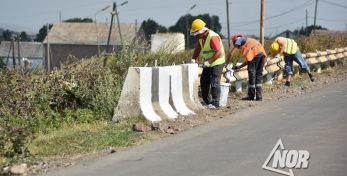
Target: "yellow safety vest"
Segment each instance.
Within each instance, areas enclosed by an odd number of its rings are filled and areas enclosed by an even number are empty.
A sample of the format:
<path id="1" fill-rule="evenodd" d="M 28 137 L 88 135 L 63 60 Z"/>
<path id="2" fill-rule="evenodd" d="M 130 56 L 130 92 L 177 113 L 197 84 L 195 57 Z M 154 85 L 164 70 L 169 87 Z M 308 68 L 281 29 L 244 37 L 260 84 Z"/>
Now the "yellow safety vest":
<path id="1" fill-rule="evenodd" d="M 212 56 L 217 52 L 213 50 L 210 45 L 211 38 L 214 36 L 218 37 L 220 42 L 220 48 L 222 51 L 222 53 L 220 57 L 216 59 L 213 63 L 211 63 L 210 67 L 211 67 L 222 64 L 225 62 L 225 54 L 223 45 L 219 35 L 216 33 L 210 30 L 209 31 L 208 35 L 204 44 L 204 47 L 202 44 L 202 39 L 199 39 L 199 43 L 201 47 L 202 55 L 204 61 L 206 61 L 212 57 Z"/>
<path id="2" fill-rule="evenodd" d="M 298 46 L 296 42 L 293 39 L 281 37 L 277 37 L 279 38 L 276 38 L 276 41 L 280 38 L 286 41 L 286 47 L 284 49 L 284 53 L 287 54 L 295 54 L 297 51 Z"/>

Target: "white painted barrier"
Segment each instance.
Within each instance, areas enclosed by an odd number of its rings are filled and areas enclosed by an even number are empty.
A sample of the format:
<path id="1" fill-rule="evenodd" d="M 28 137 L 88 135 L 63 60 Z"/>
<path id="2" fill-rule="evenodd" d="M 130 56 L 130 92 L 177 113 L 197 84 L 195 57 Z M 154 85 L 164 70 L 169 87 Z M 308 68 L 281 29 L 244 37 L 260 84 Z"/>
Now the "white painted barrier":
<path id="1" fill-rule="evenodd" d="M 152 68 L 147 68 L 143 67 L 138 69 L 140 69 L 140 100 L 139 98 L 140 104 L 140 108 L 143 114 L 148 120 L 153 122 L 156 121 L 160 121 L 161 119 L 159 115 L 155 112 L 153 107 L 152 104 L 152 89 L 151 91 L 152 85 Z M 132 111 L 132 109 L 130 109 L 126 108 L 130 111 Z"/>
<path id="2" fill-rule="evenodd" d="M 189 115 L 196 114 L 192 111 L 203 107 L 198 101 L 197 90 L 198 71 L 197 64 L 184 64 L 184 65 L 161 67 L 156 67 L 152 68 L 148 67 L 130 67 L 125 81 L 123 87 L 121 95 L 113 117 L 114 121 L 127 117 L 143 115 L 148 120 L 152 122 L 159 121 L 165 119 L 176 119 L 180 115 Z"/>
<path id="3" fill-rule="evenodd" d="M 172 84 L 171 91 L 171 95 L 172 105 L 177 112 L 182 115 L 188 115 L 195 114 L 194 112 L 189 109 L 186 105 L 184 101 L 183 96 L 182 72 L 182 67 L 180 66 L 170 66 L 172 70 L 171 73 L 171 86 Z M 188 91 L 190 90 L 186 90 L 184 91 Z"/>
<path id="4" fill-rule="evenodd" d="M 161 111 L 164 113 L 160 115 L 163 116 L 161 117 L 165 116 L 170 119 L 174 119 L 177 118 L 178 114 L 176 113 L 172 107 L 169 102 L 170 100 L 170 91 L 171 87 L 170 80 L 171 75 L 170 74 L 170 67 L 155 67 L 154 69 L 153 67 L 152 78 L 152 102 L 153 106 L 158 105 L 160 106 L 153 108 L 157 111 Z"/>

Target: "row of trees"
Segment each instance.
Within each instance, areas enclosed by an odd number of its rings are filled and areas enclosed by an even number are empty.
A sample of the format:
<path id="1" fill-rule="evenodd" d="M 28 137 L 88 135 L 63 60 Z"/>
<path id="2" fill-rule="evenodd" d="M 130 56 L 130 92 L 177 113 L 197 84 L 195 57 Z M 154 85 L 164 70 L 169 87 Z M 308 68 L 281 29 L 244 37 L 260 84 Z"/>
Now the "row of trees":
<path id="1" fill-rule="evenodd" d="M 192 21 L 198 18 L 202 19 L 206 24 L 207 27 L 220 34 L 222 27 L 220 22 L 219 21 L 219 17 L 214 15 L 210 16 L 209 14 L 203 14 L 195 16 L 188 14 L 189 15 L 182 16 L 179 18 L 175 25 L 171 26 L 167 28 L 159 24 L 153 20 L 151 19 L 146 20 L 142 22 L 142 27 L 144 31 L 147 40 L 150 40 L 150 36 L 155 33 L 175 32 L 179 32 L 184 34 L 186 39 L 187 39 L 187 31 L 190 31 L 190 28 Z M 190 36 L 189 32 L 188 34 L 190 47 L 194 47 L 195 41 L 196 39 Z M 188 21 L 188 26 L 187 23 L 187 19 Z"/>
<path id="2" fill-rule="evenodd" d="M 175 24 L 167 28 L 159 24 L 155 21 L 151 19 L 148 19 L 142 22 L 141 26 L 144 31 L 146 39 L 150 42 L 150 36 L 153 34 L 158 33 L 175 32 L 179 32 L 184 34 L 187 40 L 187 30 L 190 31 L 190 27 L 193 20 L 199 18 L 205 22 L 207 27 L 220 34 L 222 38 L 224 38 L 220 33 L 222 28 L 221 24 L 219 20 L 219 17 L 214 15 L 210 16 L 209 14 L 202 14 L 195 16 L 188 14 L 184 16 L 181 16 Z M 32 41 L 24 31 L 19 33 L 14 32 L 9 30 L 5 30 L 0 38 L 0 40 L 10 41 L 13 34 L 20 36 L 20 41 Z M 38 32 L 34 41 L 41 42 L 44 40 L 47 34 L 47 25 L 43 25 Z M 301 29 L 294 30 L 294 34 L 299 35 L 309 35 L 312 31 L 315 26 L 311 25 L 306 28 L 302 27 Z M 72 18 L 64 21 L 65 22 L 78 22 L 91 23 L 94 21 L 90 18 Z M 190 36 L 189 31 L 188 36 L 189 40 L 190 48 L 194 47 L 196 40 L 194 37 Z M 325 30 L 327 29 L 321 26 L 316 26 L 315 29 L 320 29 Z M 49 24 L 49 30 L 52 26 L 52 24 Z M 187 24 L 188 21 L 188 26 Z"/>

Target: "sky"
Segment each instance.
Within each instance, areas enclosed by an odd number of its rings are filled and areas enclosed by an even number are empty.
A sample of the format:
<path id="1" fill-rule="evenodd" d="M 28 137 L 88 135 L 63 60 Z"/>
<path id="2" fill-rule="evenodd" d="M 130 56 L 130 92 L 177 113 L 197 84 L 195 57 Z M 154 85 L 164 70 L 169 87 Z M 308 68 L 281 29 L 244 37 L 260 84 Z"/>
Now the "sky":
<path id="1" fill-rule="evenodd" d="M 60 19 L 64 20 L 76 17 L 81 18 L 96 18 L 97 22 L 109 22 L 111 18 L 110 14 L 113 1 L 120 4 L 126 0 L 25 0 L 1 0 L 0 11 L 0 27 L 20 31 L 25 31 L 31 33 L 37 33 L 40 28 L 47 23 L 59 23 Z M 226 0 L 128 0 L 128 3 L 117 8 L 119 12 L 119 19 L 121 23 L 135 23 L 136 20 L 140 25 L 143 20 L 152 19 L 161 25 L 168 27 L 174 25 L 180 17 L 188 13 L 195 15 L 207 13 L 218 16 L 222 25 L 222 34 L 227 35 L 227 25 Z M 313 25 L 314 17 L 315 0 L 265 0 L 265 36 L 273 36 L 287 29 L 294 30 L 306 25 L 306 9 L 308 13 L 308 25 Z M 249 35 L 252 34 L 259 35 L 260 4 L 261 0 L 229 0 L 230 34 L 240 33 Z M 347 0 L 318 0 L 317 21 L 316 23 L 331 30 L 347 30 Z M 103 12 L 99 10 L 109 5 L 112 5 Z M 195 4 L 195 8 L 188 10 Z"/>

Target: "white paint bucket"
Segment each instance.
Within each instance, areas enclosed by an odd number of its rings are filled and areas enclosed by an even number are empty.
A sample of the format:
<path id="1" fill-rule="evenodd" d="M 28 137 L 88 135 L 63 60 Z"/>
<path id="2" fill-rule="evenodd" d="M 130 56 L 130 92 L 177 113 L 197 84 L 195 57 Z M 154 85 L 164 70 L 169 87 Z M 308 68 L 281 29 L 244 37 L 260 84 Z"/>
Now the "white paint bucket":
<path id="1" fill-rule="evenodd" d="M 220 107 L 224 107 L 226 106 L 229 92 L 229 89 L 231 84 L 229 83 L 220 83 L 220 87 L 221 91 L 220 96 L 219 105 Z"/>

